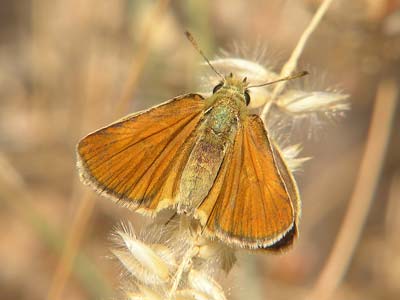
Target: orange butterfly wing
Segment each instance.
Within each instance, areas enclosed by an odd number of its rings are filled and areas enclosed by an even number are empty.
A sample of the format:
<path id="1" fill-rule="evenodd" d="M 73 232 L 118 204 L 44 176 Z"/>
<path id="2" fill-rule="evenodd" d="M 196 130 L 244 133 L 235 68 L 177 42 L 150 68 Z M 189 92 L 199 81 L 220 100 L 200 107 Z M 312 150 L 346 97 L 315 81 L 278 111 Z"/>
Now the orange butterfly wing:
<path id="1" fill-rule="evenodd" d="M 298 234 L 298 228 L 297 228 L 301 214 L 301 205 L 300 198 L 298 190 L 297 185 L 290 170 L 289 170 L 282 157 L 282 155 L 275 145 L 272 143 L 275 161 L 278 167 L 279 172 L 284 182 L 292 203 L 295 215 L 295 221 L 294 225 L 286 235 L 280 240 L 272 245 L 268 247 L 264 248 L 264 250 L 277 251 L 281 251 L 291 247 Z"/>
<path id="2" fill-rule="evenodd" d="M 203 116 L 204 98 L 194 93 L 178 97 L 151 109 L 127 117 L 95 132 L 82 139 L 77 146 L 78 164 L 83 181 L 94 186 L 97 190 L 128 207 L 136 209 L 145 214 L 152 214 L 165 207 L 172 205 L 182 169 L 187 160 L 193 145 L 193 134 Z"/>
<path id="3" fill-rule="evenodd" d="M 298 199 L 291 199 L 291 194 L 288 190 L 275 162 L 275 156 L 280 154 L 274 151 L 269 140 L 262 121 L 257 115 L 250 115 L 243 122 L 243 126 L 239 126 L 234 143 L 224 160 L 214 185 L 207 197 L 197 209 L 196 214 L 204 228 L 205 232 L 211 237 L 216 236 L 228 244 L 246 248 L 268 248 L 276 244 L 288 234 L 294 236 L 296 232 L 295 223 L 297 219 L 296 215 L 298 210 L 297 204 L 291 204 Z M 292 188 L 296 189 L 294 182 Z M 291 241 L 285 241 L 286 245 Z"/>

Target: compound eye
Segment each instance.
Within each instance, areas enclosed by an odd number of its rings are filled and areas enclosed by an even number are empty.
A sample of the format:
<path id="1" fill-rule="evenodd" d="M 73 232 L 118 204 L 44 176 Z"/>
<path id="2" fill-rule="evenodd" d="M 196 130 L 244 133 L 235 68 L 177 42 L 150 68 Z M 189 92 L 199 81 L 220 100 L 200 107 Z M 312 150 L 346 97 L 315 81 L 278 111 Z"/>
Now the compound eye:
<path id="1" fill-rule="evenodd" d="M 224 82 L 222 82 L 218 84 L 214 87 L 213 92 L 213 94 L 217 92 L 218 90 L 222 88 L 224 84 L 222 83 Z"/>
<path id="2" fill-rule="evenodd" d="M 245 102 L 246 100 L 246 105 L 247 107 L 250 103 L 250 99 L 251 101 L 249 93 L 247 90 L 244 92 Z"/>

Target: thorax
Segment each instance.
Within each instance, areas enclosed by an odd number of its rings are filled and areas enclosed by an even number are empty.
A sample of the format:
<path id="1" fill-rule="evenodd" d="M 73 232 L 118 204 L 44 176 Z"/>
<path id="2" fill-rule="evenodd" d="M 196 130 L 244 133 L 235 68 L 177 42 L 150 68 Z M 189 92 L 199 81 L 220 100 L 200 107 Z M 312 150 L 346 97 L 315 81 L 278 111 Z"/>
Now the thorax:
<path id="1" fill-rule="evenodd" d="M 210 100 L 209 108 L 208 108 L 205 116 L 206 124 L 206 128 L 213 131 L 214 134 L 219 135 L 225 135 L 231 133 L 232 127 L 236 127 L 243 118 L 246 113 L 246 108 L 242 100 L 237 94 L 233 93 L 226 92 L 218 95 L 213 95 Z"/>

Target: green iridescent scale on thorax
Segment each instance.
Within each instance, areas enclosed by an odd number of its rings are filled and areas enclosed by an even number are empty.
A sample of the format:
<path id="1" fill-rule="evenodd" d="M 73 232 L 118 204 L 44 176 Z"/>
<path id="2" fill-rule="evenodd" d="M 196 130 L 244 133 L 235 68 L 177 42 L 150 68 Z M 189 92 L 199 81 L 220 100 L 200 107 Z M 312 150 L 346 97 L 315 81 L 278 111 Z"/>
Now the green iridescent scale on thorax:
<path id="1" fill-rule="evenodd" d="M 181 176 L 178 198 L 178 211 L 181 212 L 191 213 L 204 199 L 213 185 L 229 145 L 233 144 L 238 129 L 247 112 L 244 95 L 245 84 L 233 78 L 226 78 L 225 85 L 213 95 L 206 99 L 206 110 L 204 118 L 196 133 L 197 138 L 186 165 Z"/>

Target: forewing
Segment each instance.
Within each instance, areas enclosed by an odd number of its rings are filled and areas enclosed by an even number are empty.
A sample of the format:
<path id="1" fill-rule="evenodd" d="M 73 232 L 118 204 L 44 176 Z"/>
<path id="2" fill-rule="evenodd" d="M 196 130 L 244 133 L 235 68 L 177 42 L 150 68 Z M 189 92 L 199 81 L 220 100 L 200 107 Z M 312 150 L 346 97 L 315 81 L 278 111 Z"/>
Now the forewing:
<path id="1" fill-rule="evenodd" d="M 200 95 L 194 94 L 188 94 L 174 99 L 151 109 L 125 118 L 95 132 L 82 139 L 77 146 L 78 164 L 83 180 L 92 185 L 99 191 L 122 203 L 143 213 L 152 214 L 157 211 L 172 204 L 182 168 L 186 161 L 193 145 L 194 133 L 203 115 L 204 101 Z"/>
<path id="2" fill-rule="evenodd" d="M 233 145 L 225 158 L 213 187 L 207 197 L 198 208 L 196 214 L 204 227 L 205 232 L 211 236 L 216 236 L 228 244 L 245 248 L 265 248 L 273 246 L 285 237 L 295 225 L 295 213 L 290 196 L 275 161 L 273 149 L 261 120 L 258 116 L 252 115 L 245 119 L 239 128 Z"/>

